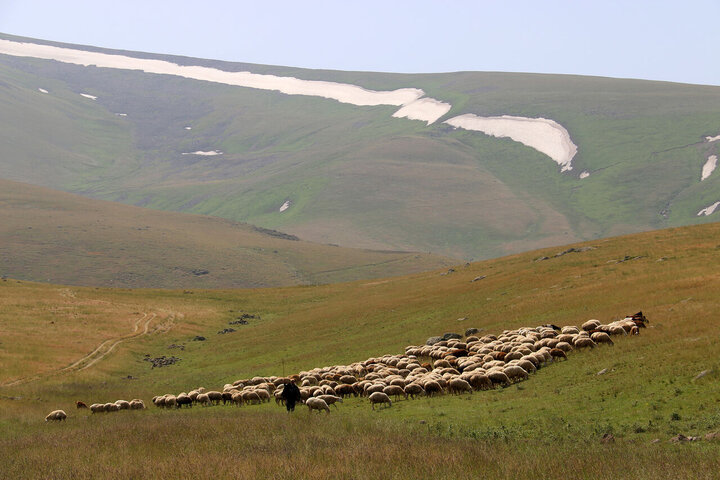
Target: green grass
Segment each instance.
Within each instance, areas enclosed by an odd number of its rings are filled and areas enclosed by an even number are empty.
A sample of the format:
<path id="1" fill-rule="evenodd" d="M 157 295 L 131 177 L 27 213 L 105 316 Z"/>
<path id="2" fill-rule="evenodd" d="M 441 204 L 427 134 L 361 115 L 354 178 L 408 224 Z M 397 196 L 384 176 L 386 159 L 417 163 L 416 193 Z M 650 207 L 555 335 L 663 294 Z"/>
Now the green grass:
<path id="1" fill-rule="evenodd" d="M 362 248 L 423 250 L 465 259 L 480 259 L 603 236 L 713 221 L 696 213 L 719 199 L 717 178 L 699 181 L 702 164 L 718 147 L 704 143 L 703 137 L 720 133 L 718 87 L 592 77 L 471 72 L 415 75 L 311 70 L 154 56 L 172 61 L 355 84 L 378 90 L 412 87 L 424 88 L 428 96 L 452 103 L 453 109 L 446 117 L 467 113 L 551 118 L 566 127 L 579 148 L 572 174 L 560 174 L 555 163 L 537 151 L 507 139 L 492 138 L 476 132 L 455 131 L 440 122 L 427 127 L 423 122 L 390 118 L 395 107 L 356 107 L 329 100 L 233 87 L 159 75 L 83 67 L 4 56 L 0 69 L 4 156 L 0 177 L 48 186 L 99 198 L 159 209 L 213 215 L 297 234 L 308 240 Z M 180 153 L 204 149 L 225 151 L 224 156 L 194 158 Z M 283 216 L 276 210 L 288 198 L 295 204 Z M 78 95 L 87 90 L 99 96 L 95 103 Z M 43 85 L 52 92 L 47 96 L 36 91 Z M 592 174 L 584 180 L 577 178 L 583 170 Z"/>
<path id="2" fill-rule="evenodd" d="M 700 436 L 720 429 L 720 366 L 715 350 L 720 305 L 717 251 L 720 223 L 593 241 L 594 250 L 554 257 L 558 247 L 457 267 L 455 273 L 433 272 L 368 282 L 258 290 L 194 290 L 192 295 L 180 291 L 69 288 L 8 280 L 0 283 L 0 362 L 7 366 L 0 383 L 25 376 L 34 380 L 0 388 L 0 463 L 8 473 L 40 478 L 95 477 L 111 475 L 162 478 L 179 471 L 200 476 L 263 476 L 313 478 L 432 478 L 442 475 L 496 478 L 540 477 L 547 478 L 714 478 L 718 465 L 718 442 L 705 441 L 673 446 L 668 439 L 677 434 Z M 277 406 L 195 408 L 191 410 L 130 412 L 95 416 L 73 409 L 73 401 L 101 402 L 189 390 L 200 385 L 210 388 L 253 375 L 282 375 L 325 365 L 346 364 L 389 353 L 401 353 L 406 345 L 422 344 L 428 336 L 478 327 L 495 334 L 505 329 L 549 323 L 577 325 L 592 317 L 608 321 L 642 309 L 651 321 L 638 337 L 617 338 L 614 346 L 570 354 L 569 360 L 542 368 L 526 382 L 488 392 L 395 402 L 392 408 L 372 412 L 366 399 L 349 399 L 328 416 L 309 415 L 303 406 L 290 416 Z M 172 328 L 129 340 L 91 368 L 73 373 L 55 373 L 81 351 L 88 352 L 104 336 L 115 338 L 126 333 L 133 312 L 157 312 L 161 318 L 175 312 Z M 231 334 L 216 334 L 243 311 L 260 316 Z M 105 327 L 92 338 L 60 334 L 102 320 Z M 55 408 L 64 408 L 72 417 L 63 425 L 45 425 L 43 415 Z M 181 357 L 175 366 L 151 369 L 144 355 Z M 615 443 L 606 445 L 599 441 L 607 432 L 615 435 Z M 83 446 L 93 444 L 91 452 L 69 455 Z M 71 350 L 72 338 L 85 343 Z M 167 348 L 172 344 L 185 344 L 185 350 Z M 191 341 L 196 334 L 208 338 L 203 342 Z M 712 371 L 696 381 L 698 372 Z M 618 263 L 627 256 L 640 258 Z"/>

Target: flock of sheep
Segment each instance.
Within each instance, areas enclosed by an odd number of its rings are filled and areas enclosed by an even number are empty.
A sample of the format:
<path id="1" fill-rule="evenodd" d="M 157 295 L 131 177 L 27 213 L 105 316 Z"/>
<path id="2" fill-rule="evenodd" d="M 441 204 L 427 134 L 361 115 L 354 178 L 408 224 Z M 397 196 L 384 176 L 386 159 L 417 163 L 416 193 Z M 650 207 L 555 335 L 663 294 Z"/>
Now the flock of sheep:
<path id="1" fill-rule="evenodd" d="M 347 396 L 366 397 L 374 410 L 376 405 L 392 406 L 392 398 L 414 399 L 419 396 L 434 396 L 446 393 L 460 394 L 506 386 L 525 380 L 539 369 L 555 361 L 566 360 L 569 352 L 603 344 L 614 345 L 611 336 L 636 335 L 649 321 L 640 313 L 603 325 L 599 320 L 589 320 L 579 327 L 547 325 L 503 331 L 500 335 L 470 336 L 439 341 L 421 346 L 407 346 L 403 355 L 386 355 L 347 365 L 317 368 L 286 377 L 256 377 L 238 380 L 224 386 L 222 390 L 207 390 L 201 387 L 177 395 L 167 394 L 153 397 L 152 403 L 158 408 L 177 408 L 226 404 L 241 406 L 269 402 L 274 398 L 277 404 L 284 404 L 283 387 L 291 381 L 299 387 L 302 401 L 310 410 L 330 412 L 330 406 L 342 402 Z M 146 408 L 142 400 L 136 399 L 129 402 L 122 400 L 112 403 L 94 404 L 89 407 L 92 413 Z M 64 420 L 68 417 L 61 409 L 47 415 L 46 420 Z"/>

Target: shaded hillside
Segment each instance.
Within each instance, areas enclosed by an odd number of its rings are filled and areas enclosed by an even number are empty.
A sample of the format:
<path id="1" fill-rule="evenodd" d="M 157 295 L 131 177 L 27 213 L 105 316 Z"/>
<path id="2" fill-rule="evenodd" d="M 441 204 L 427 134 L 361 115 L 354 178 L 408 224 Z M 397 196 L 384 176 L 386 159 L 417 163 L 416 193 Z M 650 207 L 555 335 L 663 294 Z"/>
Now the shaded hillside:
<path id="1" fill-rule="evenodd" d="M 0 179 L 0 275 L 23 279 L 74 285 L 128 287 L 199 288 L 261 287 L 333 282 L 401 274 L 437 268 L 455 263 L 449 259 L 421 253 L 370 251 L 309 243 L 287 234 L 213 217 L 151 210 L 98 200 Z"/>
<path id="2" fill-rule="evenodd" d="M 361 107 L 326 99 L 127 70 L 79 66 L 47 60 L 0 55 L 0 139 L 5 151 L 0 177 L 157 209 L 214 215 L 296 234 L 307 240 L 367 248 L 431 251 L 460 258 L 486 258 L 540 247 L 635 231 L 712 221 L 715 214 L 698 217 L 698 212 L 720 200 L 718 172 L 701 181 L 702 166 L 718 151 L 720 128 L 720 87 L 576 76 L 466 72 L 418 75 L 306 70 L 77 47 L 82 49 L 222 69 L 352 84 L 376 91 L 420 87 L 431 98 L 450 104 L 453 108 L 434 124 L 392 117 L 398 108 L 387 105 Z M 570 171 L 563 173 L 550 157 L 516 141 L 453 128 L 442 121 L 464 114 L 550 118 L 564 127 L 578 148 Z M 192 152 L 219 152 L 215 155 L 199 155 Z"/>

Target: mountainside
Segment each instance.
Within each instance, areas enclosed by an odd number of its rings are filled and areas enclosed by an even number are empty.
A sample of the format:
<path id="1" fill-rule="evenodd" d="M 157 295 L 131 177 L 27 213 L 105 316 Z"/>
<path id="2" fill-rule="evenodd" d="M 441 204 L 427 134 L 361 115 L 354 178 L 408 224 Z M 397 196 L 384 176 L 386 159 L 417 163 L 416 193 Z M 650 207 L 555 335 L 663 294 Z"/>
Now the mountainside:
<path id="1" fill-rule="evenodd" d="M 364 250 L 309 243 L 287 234 L 214 217 L 158 211 L 91 199 L 45 188 L 0 179 L 0 276 L 70 285 L 172 288 L 218 288 L 283 286 L 355 280 L 404 274 L 449 266 L 452 260 L 431 254 Z"/>
<path id="2" fill-rule="evenodd" d="M 31 42 L 99 54 L 113 66 L 119 56 L 156 61 L 145 70 L 91 66 L 7 53 L 28 40 L 2 35 L 6 53 L 0 53 L 0 143 L 3 147 L 0 177 L 150 208 L 212 215 L 288 232 L 306 240 L 364 248 L 429 251 L 459 258 L 486 258 L 545 246 L 630 232 L 712 221 L 720 198 L 720 180 L 714 171 L 720 144 L 720 87 L 576 76 L 468 72 L 418 75 L 310 70 L 232 63 L 64 45 L 35 40 Z M 183 69 L 183 78 L 167 64 L 204 67 Z"/>

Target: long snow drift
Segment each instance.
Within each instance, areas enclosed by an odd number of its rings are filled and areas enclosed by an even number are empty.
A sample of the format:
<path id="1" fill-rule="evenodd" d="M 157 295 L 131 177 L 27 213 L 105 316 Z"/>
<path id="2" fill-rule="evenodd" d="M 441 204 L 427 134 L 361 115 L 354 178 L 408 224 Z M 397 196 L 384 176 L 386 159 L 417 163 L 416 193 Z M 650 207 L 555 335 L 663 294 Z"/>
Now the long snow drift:
<path id="1" fill-rule="evenodd" d="M 701 177 L 701 181 L 703 181 L 711 175 L 715 169 L 717 165 L 718 158 L 715 154 L 708 157 L 708 158 L 702 169 Z"/>
<path id="2" fill-rule="evenodd" d="M 569 171 L 573 168 L 571 163 L 577 151 L 577 146 L 571 141 L 568 131 L 561 125 L 555 121 L 543 118 L 531 118 L 512 116 L 481 117 L 471 114 L 460 115 L 444 122 L 456 128 L 462 128 L 468 130 L 479 131 L 491 136 L 511 139 L 533 148 L 547 155 L 560 165 L 562 172 Z"/>
<path id="3" fill-rule="evenodd" d="M 324 81 L 308 80 L 247 72 L 230 72 L 202 66 L 184 66 L 161 60 L 146 59 L 31 43 L 17 42 L 0 39 L 0 54 L 44 59 L 79 65 L 130 70 L 138 70 L 148 73 L 172 75 L 192 79 L 250 88 L 276 91 L 290 95 L 304 95 L 322 97 L 358 106 L 370 106 L 387 105 L 401 107 L 392 117 L 423 121 L 432 124 L 450 111 L 452 105 L 435 99 L 424 97 L 425 91 L 417 88 L 402 88 L 390 91 L 372 91 L 356 85 Z M 522 143 L 547 155 L 560 165 L 563 172 L 572 170 L 571 162 L 577 150 L 576 145 L 571 141 L 567 130 L 555 121 L 542 118 L 530 118 L 509 116 L 495 117 L 482 117 L 469 114 L 452 118 L 446 122 L 454 127 L 478 131 L 497 137 L 506 137 Z"/>

